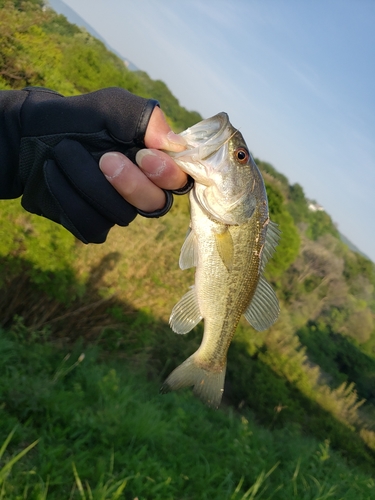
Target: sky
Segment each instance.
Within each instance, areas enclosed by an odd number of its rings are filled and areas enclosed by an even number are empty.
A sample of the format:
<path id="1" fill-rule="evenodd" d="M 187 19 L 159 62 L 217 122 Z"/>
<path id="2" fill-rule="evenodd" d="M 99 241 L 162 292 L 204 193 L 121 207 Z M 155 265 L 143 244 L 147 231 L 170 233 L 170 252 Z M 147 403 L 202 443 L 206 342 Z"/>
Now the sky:
<path id="1" fill-rule="evenodd" d="M 307 197 L 320 203 L 330 215 L 340 231 L 375 262 L 375 0 L 143 0 L 63 0 L 69 6 L 97 31 L 113 48 L 153 78 L 163 80 L 185 108 L 198 111 L 205 119 L 221 111 L 227 112 L 233 125 L 240 130 L 254 156 L 270 163 L 293 183 L 300 183 Z"/>

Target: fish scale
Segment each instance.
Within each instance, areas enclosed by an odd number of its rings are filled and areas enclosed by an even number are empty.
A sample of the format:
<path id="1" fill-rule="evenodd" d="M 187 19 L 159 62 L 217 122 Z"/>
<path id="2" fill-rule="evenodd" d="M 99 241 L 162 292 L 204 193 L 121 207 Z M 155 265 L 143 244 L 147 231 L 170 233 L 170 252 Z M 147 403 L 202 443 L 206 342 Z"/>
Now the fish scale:
<path id="1" fill-rule="evenodd" d="M 226 367 L 227 352 L 242 314 L 256 330 L 262 330 L 271 326 L 278 317 L 279 307 L 276 295 L 263 276 L 264 267 L 274 251 L 279 239 L 279 229 L 269 219 L 267 196 L 262 177 L 240 132 L 233 127 L 225 113 L 220 113 L 212 118 L 202 121 L 181 134 L 188 143 L 187 151 L 173 155 L 175 160 L 182 169 L 194 178 L 195 184 L 190 194 L 191 217 L 190 230 L 181 251 L 180 264 L 181 269 L 196 267 L 195 283 L 171 311 L 170 324 L 175 333 L 186 334 L 204 318 L 204 330 L 202 342 L 197 351 L 171 373 L 160 390 L 166 392 L 192 385 L 194 393 L 209 406 L 218 407 L 222 397 Z"/>

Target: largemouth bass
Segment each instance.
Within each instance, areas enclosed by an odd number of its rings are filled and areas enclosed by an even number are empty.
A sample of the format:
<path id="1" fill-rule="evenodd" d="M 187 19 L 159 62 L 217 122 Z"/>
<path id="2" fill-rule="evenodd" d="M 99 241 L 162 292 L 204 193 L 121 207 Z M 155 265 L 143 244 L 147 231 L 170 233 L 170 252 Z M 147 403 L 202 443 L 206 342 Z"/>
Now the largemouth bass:
<path id="1" fill-rule="evenodd" d="M 190 195 L 191 222 L 188 234 L 181 250 L 179 263 L 181 270 L 196 266 L 195 283 L 175 306 L 170 317 L 170 326 L 176 333 L 186 334 L 204 318 L 204 332 L 202 342 L 198 350 L 171 373 L 162 386 L 161 393 L 193 385 L 193 393 L 209 406 L 218 407 L 223 397 L 227 352 L 242 314 L 257 331 L 265 330 L 275 322 L 279 314 L 279 304 L 275 293 L 263 276 L 265 265 L 273 253 L 278 242 L 280 233 L 276 224 L 270 221 L 266 191 L 262 177 L 240 132 L 232 126 L 226 113 L 220 113 L 211 118 L 198 123 L 182 133 L 188 145 L 188 149 L 172 156 L 181 169 L 194 178 L 195 183 Z"/>

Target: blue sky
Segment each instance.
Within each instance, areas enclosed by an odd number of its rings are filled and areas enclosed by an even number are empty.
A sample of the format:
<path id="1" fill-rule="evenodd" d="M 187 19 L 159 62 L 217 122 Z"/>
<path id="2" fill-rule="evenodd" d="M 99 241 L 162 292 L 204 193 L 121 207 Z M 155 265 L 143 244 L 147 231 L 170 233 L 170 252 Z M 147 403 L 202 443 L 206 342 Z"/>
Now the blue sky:
<path id="1" fill-rule="evenodd" d="M 271 163 L 291 181 L 301 183 L 307 196 L 323 205 L 343 233 L 375 262 L 375 2 L 371 0 L 185 0 L 63 0 L 82 17 L 115 49 L 155 79 L 163 80 L 185 108 L 198 111 L 206 118 L 223 110 L 229 114 L 232 124 L 241 130 L 253 155 Z"/>

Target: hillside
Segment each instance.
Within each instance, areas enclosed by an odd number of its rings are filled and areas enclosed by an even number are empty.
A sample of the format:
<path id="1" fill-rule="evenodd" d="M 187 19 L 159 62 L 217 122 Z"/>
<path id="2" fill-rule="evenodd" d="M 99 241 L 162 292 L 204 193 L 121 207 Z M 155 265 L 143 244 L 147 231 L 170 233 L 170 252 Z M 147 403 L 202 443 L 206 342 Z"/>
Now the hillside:
<path id="1" fill-rule="evenodd" d="M 100 35 L 97 31 L 82 18 L 72 9 L 66 4 L 61 0 L 48 0 L 48 4 L 56 13 L 61 14 L 66 17 L 69 22 L 79 27 L 79 28 L 83 28 L 95 38 L 101 41 L 105 45 L 108 50 L 118 56 L 121 60 L 126 61 L 127 68 L 133 71 L 137 71 L 139 69 L 125 57 L 110 46 Z"/>
<path id="2" fill-rule="evenodd" d="M 271 217 L 282 229 L 281 243 L 265 271 L 279 298 L 282 310 L 280 320 L 266 332 L 256 333 L 245 321 L 241 322 L 229 352 L 227 381 L 223 408 L 216 413 L 205 408 L 187 392 L 158 397 L 157 388 L 168 372 L 192 353 L 201 340 L 202 324 L 185 337 L 175 335 L 167 325 L 171 308 L 192 283 L 194 273 L 178 269 L 178 258 L 189 220 L 187 198 L 180 196 L 169 214 L 158 221 L 139 218 L 128 228 L 113 228 L 105 245 L 85 246 L 59 226 L 23 211 L 18 200 L 0 201 L 0 339 L 2 376 L 0 383 L 0 444 L 17 424 L 17 429 L 9 444 L 0 450 L 0 481 L 8 498 L 47 498 L 83 498 L 224 499 L 267 498 L 323 498 L 368 499 L 374 496 L 375 440 L 375 267 L 367 258 L 347 248 L 327 212 L 311 212 L 302 187 L 290 181 L 266 161 L 256 160 L 266 181 Z M 26 85 L 42 85 L 70 95 L 115 85 L 159 100 L 172 126 L 179 131 L 202 119 L 197 112 L 185 110 L 163 82 L 151 80 L 145 72 L 130 72 L 116 55 L 110 53 L 103 44 L 49 9 L 42 9 L 42 1 L 0 0 L 0 89 L 19 89 Z M 6 474 L 5 464 L 37 439 L 41 440 Z M 87 480 L 96 496 L 90 496 Z"/>
<path id="3" fill-rule="evenodd" d="M 353 252 L 361 254 L 364 257 L 368 260 L 372 260 L 363 252 L 351 241 L 344 235 L 341 233 L 340 232 L 340 237 L 344 244 L 348 246 Z"/>
<path id="4" fill-rule="evenodd" d="M 105 45 L 87 32 L 68 22 L 64 15 L 57 15 L 49 8 L 42 8 L 44 3 L 38 0 L 30 1 L 16 1 L 0 0 L 1 16 L 0 20 L 1 32 L 0 89 L 20 89 L 28 85 L 37 85 L 57 89 L 64 95 L 71 95 L 93 91 L 106 86 L 119 86 L 139 95 L 159 99 L 162 107 L 167 110 L 171 125 L 178 132 L 200 120 L 201 116 L 195 112 L 191 112 L 180 106 L 177 100 L 162 81 L 152 81 L 144 72 L 133 72 L 127 69 L 123 60 L 108 50 Z"/>

